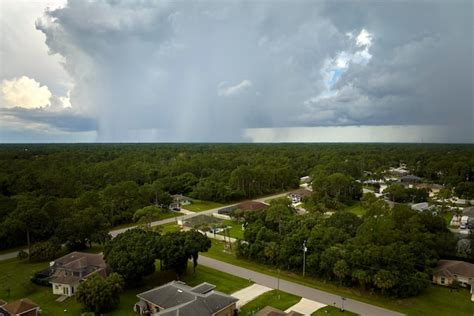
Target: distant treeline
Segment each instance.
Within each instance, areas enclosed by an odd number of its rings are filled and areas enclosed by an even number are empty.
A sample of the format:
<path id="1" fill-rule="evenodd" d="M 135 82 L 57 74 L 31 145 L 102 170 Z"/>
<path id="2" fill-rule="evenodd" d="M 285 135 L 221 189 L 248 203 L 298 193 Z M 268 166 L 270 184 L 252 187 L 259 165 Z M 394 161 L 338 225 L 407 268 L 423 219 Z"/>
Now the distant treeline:
<path id="1" fill-rule="evenodd" d="M 343 190 L 355 198 L 359 191 L 351 185 L 347 178 L 338 175 L 329 177 L 336 173 L 355 179 L 361 178 L 366 170 L 377 175 L 391 166 L 398 166 L 400 162 L 405 162 L 413 173 L 428 180 L 462 189 L 458 195 L 465 197 L 473 197 L 474 161 L 474 145 L 345 144 L 62 144 L 48 145 L 17 144 L 0 146 L 0 249 L 26 244 L 27 232 L 32 242 L 46 240 L 54 236 L 60 241 L 68 240 L 79 244 L 99 238 L 97 232 L 112 226 L 131 222 L 135 210 L 169 200 L 169 194 L 185 194 L 197 199 L 225 202 L 246 199 L 282 191 L 298 187 L 300 176 L 324 173 L 334 183 L 348 183 Z M 336 194 L 341 203 L 345 202 L 338 188 Z M 327 187 L 327 193 L 335 190 L 331 187 Z"/>

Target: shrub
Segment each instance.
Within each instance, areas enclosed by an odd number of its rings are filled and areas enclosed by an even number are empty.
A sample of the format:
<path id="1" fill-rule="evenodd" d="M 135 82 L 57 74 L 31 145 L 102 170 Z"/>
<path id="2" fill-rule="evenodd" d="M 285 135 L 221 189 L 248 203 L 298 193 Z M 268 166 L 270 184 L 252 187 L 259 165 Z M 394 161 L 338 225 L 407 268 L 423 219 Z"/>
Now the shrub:
<path id="1" fill-rule="evenodd" d="M 24 250 L 20 250 L 18 253 L 17 258 L 21 260 L 27 259 L 29 256 L 28 252 L 27 252 Z"/>

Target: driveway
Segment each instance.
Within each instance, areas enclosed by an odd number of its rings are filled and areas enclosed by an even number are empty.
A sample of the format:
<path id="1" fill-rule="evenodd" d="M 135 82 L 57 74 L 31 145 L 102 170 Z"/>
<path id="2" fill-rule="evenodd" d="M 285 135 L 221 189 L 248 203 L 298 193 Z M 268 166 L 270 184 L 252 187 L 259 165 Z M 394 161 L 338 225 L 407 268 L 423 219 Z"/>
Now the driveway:
<path id="1" fill-rule="evenodd" d="M 240 300 L 236 303 L 237 308 L 239 308 L 258 297 L 259 296 L 267 292 L 272 290 L 271 288 L 258 284 L 254 284 L 250 286 L 240 290 L 230 295 Z"/>
<path id="2" fill-rule="evenodd" d="M 321 308 L 322 308 L 328 305 L 324 304 L 311 300 L 304 298 L 302 298 L 298 303 L 292 306 L 285 311 L 285 312 L 289 313 L 290 311 L 294 311 L 304 315 L 308 315 L 309 316 L 314 312 Z"/>
<path id="3" fill-rule="evenodd" d="M 233 275 L 246 279 L 250 279 L 255 282 L 273 289 L 277 288 L 279 283 L 279 289 L 286 292 L 311 300 L 340 308 L 343 301 L 344 309 L 345 309 L 361 315 L 374 316 L 400 316 L 404 314 L 351 299 L 347 298 L 343 300 L 341 296 L 315 289 L 299 284 L 281 279 L 279 280 L 275 277 L 264 274 L 240 267 L 226 263 L 207 257 L 204 254 L 199 257 L 199 264 Z"/>

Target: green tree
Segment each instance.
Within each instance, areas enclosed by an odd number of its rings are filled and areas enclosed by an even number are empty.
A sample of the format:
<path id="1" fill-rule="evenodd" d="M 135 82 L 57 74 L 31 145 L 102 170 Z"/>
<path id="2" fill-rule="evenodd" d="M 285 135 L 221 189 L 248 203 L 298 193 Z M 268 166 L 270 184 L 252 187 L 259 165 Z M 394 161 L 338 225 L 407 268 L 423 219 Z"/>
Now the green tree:
<path id="1" fill-rule="evenodd" d="M 119 295 L 123 290 L 124 282 L 123 278 L 117 273 L 112 273 L 106 279 L 96 274 L 94 274 L 81 283 L 77 289 L 76 296 L 77 301 L 83 305 L 86 312 L 93 312 L 96 316 L 113 310 L 118 306 L 120 298 Z"/>
<path id="2" fill-rule="evenodd" d="M 127 283 L 137 283 L 145 276 L 151 274 L 155 271 L 155 261 L 158 256 L 158 244 L 160 237 L 158 233 L 150 231 L 146 231 L 139 229 L 132 229 L 118 235 L 118 236 L 107 242 L 104 248 L 104 258 L 113 271 L 119 273 Z"/>
<path id="3" fill-rule="evenodd" d="M 195 230 L 184 232 L 185 236 L 185 241 L 184 246 L 187 252 L 193 261 L 193 267 L 194 272 L 198 264 L 198 260 L 199 252 L 207 252 L 211 248 L 212 244 L 210 239 L 206 236 L 199 232 Z"/>
<path id="4" fill-rule="evenodd" d="M 346 261 L 341 259 L 337 261 L 333 268 L 333 272 L 336 277 L 341 280 L 341 281 L 351 273 L 350 268 Z"/>
<path id="5" fill-rule="evenodd" d="M 48 241 L 36 243 L 32 246 L 29 254 L 30 260 L 34 262 L 38 262 L 49 261 L 57 258 L 61 251 L 61 244 L 53 239 Z"/>

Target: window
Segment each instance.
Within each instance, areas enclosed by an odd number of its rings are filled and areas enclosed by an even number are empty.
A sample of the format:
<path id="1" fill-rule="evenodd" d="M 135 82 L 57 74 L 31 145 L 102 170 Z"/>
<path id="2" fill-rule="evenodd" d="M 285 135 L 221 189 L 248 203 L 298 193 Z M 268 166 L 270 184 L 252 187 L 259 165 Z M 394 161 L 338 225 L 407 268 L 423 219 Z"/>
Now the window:
<path id="1" fill-rule="evenodd" d="M 441 284 L 445 284 L 445 278 L 443 277 L 441 277 Z"/>

